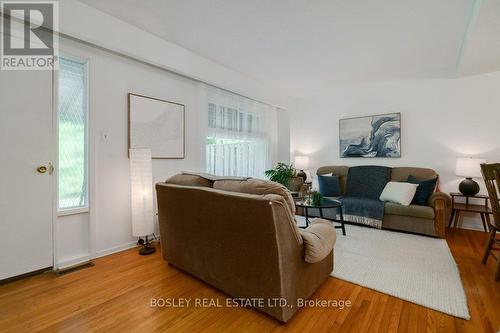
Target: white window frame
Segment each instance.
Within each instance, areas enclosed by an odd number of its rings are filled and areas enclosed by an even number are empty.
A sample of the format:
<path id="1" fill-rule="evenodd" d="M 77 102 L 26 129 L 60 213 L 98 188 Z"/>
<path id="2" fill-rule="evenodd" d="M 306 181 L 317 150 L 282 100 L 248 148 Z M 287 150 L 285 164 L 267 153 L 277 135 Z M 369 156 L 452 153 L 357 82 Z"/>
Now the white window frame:
<path id="1" fill-rule="evenodd" d="M 85 140 L 84 159 L 85 161 L 84 166 L 85 170 L 84 174 L 85 184 L 85 195 L 84 199 L 85 205 L 79 207 L 65 208 L 61 209 L 59 205 L 59 174 L 58 170 L 59 158 L 59 69 L 55 70 L 54 83 L 54 96 L 56 115 L 56 143 L 57 147 L 56 152 L 56 191 L 57 194 L 56 199 L 56 204 L 57 216 L 65 216 L 85 213 L 89 213 L 89 149 L 90 145 L 89 128 L 90 98 L 90 88 L 89 81 L 90 83 L 89 59 L 75 56 L 63 53 L 58 57 L 65 58 L 77 62 L 85 64 L 85 74 L 86 80 L 85 85 L 86 93 L 85 100 L 86 98 L 85 127 Z"/>

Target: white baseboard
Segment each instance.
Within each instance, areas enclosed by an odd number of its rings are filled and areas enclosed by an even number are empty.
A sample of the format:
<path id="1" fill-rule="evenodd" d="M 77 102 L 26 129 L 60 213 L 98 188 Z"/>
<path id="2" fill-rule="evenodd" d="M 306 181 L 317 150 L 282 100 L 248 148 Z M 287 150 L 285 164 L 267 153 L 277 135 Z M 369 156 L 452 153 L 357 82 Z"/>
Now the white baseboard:
<path id="1" fill-rule="evenodd" d="M 110 248 L 97 251 L 95 256 L 91 256 L 90 254 L 79 255 L 72 257 L 63 259 L 58 263 L 54 269 L 63 269 L 83 263 L 91 260 L 97 258 L 109 255 L 136 247 L 137 243 L 135 241 L 115 246 Z M 155 242 L 157 241 L 152 241 Z"/>
<path id="2" fill-rule="evenodd" d="M 97 258 L 126 250 L 137 246 L 137 244 L 134 240 L 134 242 L 127 243 L 106 249 L 97 251 L 95 257 L 96 258 Z"/>
<path id="3" fill-rule="evenodd" d="M 69 258 L 62 259 L 62 261 L 58 263 L 57 262 L 57 267 L 54 268 L 57 269 L 63 269 L 80 264 L 91 260 L 91 256 L 87 254 L 86 255 L 76 256 Z"/>

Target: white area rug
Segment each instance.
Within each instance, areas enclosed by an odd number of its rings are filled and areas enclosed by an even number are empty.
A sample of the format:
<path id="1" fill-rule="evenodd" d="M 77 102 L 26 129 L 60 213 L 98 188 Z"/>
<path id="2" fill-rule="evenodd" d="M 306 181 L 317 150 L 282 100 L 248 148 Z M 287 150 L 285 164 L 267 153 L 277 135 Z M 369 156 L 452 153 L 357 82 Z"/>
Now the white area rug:
<path id="1" fill-rule="evenodd" d="M 337 278 L 344 280 L 397 297 L 401 299 L 461 318 L 470 319 L 465 293 L 461 281 L 458 269 L 447 244 L 446 240 L 350 225 L 346 225 L 347 236 L 343 236 L 337 228 L 337 240 L 334 252 L 334 270 L 331 275 Z"/>

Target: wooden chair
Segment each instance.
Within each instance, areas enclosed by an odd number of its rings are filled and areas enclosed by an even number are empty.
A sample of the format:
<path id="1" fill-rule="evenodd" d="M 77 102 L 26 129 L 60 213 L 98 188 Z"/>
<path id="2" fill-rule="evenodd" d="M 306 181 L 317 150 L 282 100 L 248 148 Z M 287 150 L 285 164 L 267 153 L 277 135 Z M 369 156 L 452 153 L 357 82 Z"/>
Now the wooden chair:
<path id="1" fill-rule="evenodd" d="M 496 239 L 496 235 L 500 230 L 500 204 L 499 200 L 500 186 L 500 162 L 495 164 L 481 164 L 481 169 L 488 192 L 493 213 L 493 220 L 489 220 L 490 228 L 490 234 L 485 247 L 482 263 L 485 264 L 490 254 L 497 260 L 495 272 L 495 280 L 500 281 L 500 254 L 498 257 L 492 252 L 499 249 L 495 248 L 495 243 L 500 244 L 500 239 Z"/>

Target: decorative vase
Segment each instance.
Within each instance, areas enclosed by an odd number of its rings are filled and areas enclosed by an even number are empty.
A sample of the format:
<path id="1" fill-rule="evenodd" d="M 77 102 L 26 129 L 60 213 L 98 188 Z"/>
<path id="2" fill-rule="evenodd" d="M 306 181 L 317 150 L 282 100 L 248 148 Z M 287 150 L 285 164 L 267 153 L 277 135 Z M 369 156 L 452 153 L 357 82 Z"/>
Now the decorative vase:
<path id="1" fill-rule="evenodd" d="M 303 170 L 299 170 L 301 171 L 297 172 L 297 176 L 302 178 L 304 181 L 304 183 L 307 179 L 307 175 Z"/>
<path id="2" fill-rule="evenodd" d="M 304 182 L 303 178 L 301 177 L 294 177 L 290 179 L 289 180 L 286 187 L 292 192 L 298 192 L 301 188 Z"/>
<path id="3" fill-rule="evenodd" d="M 480 187 L 478 183 L 476 182 L 471 178 L 465 178 L 459 185 L 459 191 L 463 194 L 467 196 L 474 196 L 480 191 Z"/>

